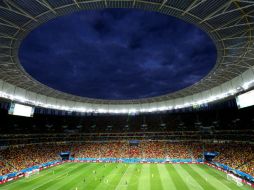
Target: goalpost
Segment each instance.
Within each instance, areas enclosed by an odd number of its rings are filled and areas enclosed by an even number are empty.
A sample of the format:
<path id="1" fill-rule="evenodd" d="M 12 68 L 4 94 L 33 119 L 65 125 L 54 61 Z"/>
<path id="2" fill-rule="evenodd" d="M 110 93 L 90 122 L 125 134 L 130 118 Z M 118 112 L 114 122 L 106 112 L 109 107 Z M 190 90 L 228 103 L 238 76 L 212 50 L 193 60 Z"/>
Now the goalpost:
<path id="1" fill-rule="evenodd" d="M 242 179 L 240 177 L 234 176 L 236 175 L 229 173 L 231 174 L 227 174 L 227 178 L 229 181 L 233 181 L 239 186 L 243 186 Z"/>
<path id="2" fill-rule="evenodd" d="M 39 171 L 39 169 L 34 169 L 34 170 L 26 172 L 25 175 L 26 178 L 30 178 L 29 177 L 34 175 L 39 174 L 40 169 Z"/>

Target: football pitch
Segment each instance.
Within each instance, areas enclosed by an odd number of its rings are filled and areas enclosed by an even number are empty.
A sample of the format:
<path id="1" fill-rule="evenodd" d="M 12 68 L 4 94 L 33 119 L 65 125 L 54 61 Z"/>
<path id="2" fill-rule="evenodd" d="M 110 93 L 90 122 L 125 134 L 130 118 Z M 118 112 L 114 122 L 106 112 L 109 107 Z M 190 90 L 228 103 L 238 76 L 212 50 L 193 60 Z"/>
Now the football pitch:
<path id="1" fill-rule="evenodd" d="M 210 167 L 205 165 L 187 164 L 135 164 L 113 163 L 68 163 L 61 165 L 44 170 L 39 173 L 28 178 L 22 178 L 16 181 L 13 181 L 0 186 L 0 190 L 151 190 L 228 190 L 251 190 L 252 188 L 246 185 L 239 187 L 233 182 L 226 179 L 226 174 Z"/>

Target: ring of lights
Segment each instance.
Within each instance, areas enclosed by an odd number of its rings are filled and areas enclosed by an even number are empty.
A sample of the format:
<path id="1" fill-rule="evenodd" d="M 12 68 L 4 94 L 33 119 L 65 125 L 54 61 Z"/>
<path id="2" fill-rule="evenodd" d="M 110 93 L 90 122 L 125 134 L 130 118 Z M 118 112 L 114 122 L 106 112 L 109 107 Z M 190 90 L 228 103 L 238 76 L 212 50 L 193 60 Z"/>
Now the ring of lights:
<path id="1" fill-rule="evenodd" d="M 0 97 L 6 98 L 17 101 L 23 102 L 37 106 L 74 111 L 113 113 L 144 112 L 160 111 L 185 107 L 206 103 L 233 95 L 240 90 L 249 88 L 252 84 L 254 79 L 254 73 L 253 69 L 254 61 L 253 35 L 254 31 L 254 2 L 247 0 L 236 1 L 222 0 L 204 0 L 182 1 L 160 0 L 60 0 L 33 0 L 29 1 L 23 0 L 4 0 L 0 2 Z M 159 12 L 163 14 L 174 16 L 196 25 L 206 32 L 211 37 L 215 44 L 217 49 L 217 62 L 215 66 L 208 75 L 195 84 L 187 88 L 166 95 L 143 99 L 123 100 L 106 100 L 94 99 L 76 96 L 58 91 L 41 84 L 30 76 L 19 63 L 18 52 L 20 44 L 27 34 L 35 28 L 53 18 L 81 10 L 100 9 L 102 8 L 133 8 Z"/>

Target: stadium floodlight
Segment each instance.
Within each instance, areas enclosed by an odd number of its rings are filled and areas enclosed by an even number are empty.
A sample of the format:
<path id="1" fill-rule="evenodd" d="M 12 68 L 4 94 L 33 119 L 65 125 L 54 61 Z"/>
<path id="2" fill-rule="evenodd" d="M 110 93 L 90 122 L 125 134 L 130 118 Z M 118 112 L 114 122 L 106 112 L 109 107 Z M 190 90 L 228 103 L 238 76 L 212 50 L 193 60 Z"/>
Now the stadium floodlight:
<path id="1" fill-rule="evenodd" d="M 172 110 L 173 108 L 173 106 L 168 106 L 167 109 L 164 110 Z"/>
<path id="2" fill-rule="evenodd" d="M 119 114 L 140 113 L 147 113 L 164 111 L 176 109 L 180 109 L 192 106 L 200 105 L 208 103 L 226 98 L 242 91 L 242 90 L 246 90 L 254 86 L 254 80 L 249 80 L 251 81 L 244 82 L 243 85 L 239 86 L 234 89 L 233 88 L 225 92 L 215 95 L 209 97 L 205 99 L 201 99 L 194 101 L 190 102 L 186 102 L 183 104 L 179 104 L 174 106 L 170 105 L 147 108 L 136 108 L 124 109 L 126 108 L 120 109 L 109 109 L 101 108 L 97 110 L 91 106 L 83 107 L 71 107 L 62 105 L 62 106 L 54 104 L 46 103 L 44 103 L 38 100 L 30 100 L 24 97 L 16 95 L 13 95 L 9 93 L 2 91 L 0 91 L 0 97 L 19 102 L 41 107 L 46 108 L 61 110 L 70 111 L 80 112 L 91 113 L 106 113 Z"/>
<path id="3" fill-rule="evenodd" d="M 227 92 L 231 95 L 233 95 L 237 93 L 237 90 L 236 89 L 232 89 Z"/>
<path id="4" fill-rule="evenodd" d="M 119 114 L 121 112 L 119 110 L 115 109 L 111 110 L 110 109 L 110 113 Z"/>
<path id="5" fill-rule="evenodd" d="M 97 113 L 107 113 L 107 110 L 105 109 L 99 109 L 98 108 Z"/>
<path id="6" fill-rule="evenodd" d="M 186 103 L 182 106 L 187 107 L 191 106 L 191 103 L 188 102 Z"/>
<path id="7" fill-rule="evenodd" d="M 117 112 L 117 110 L 109 109 L 109 111 L 107 112 L 114 114 L 118 113 Z"/>
<path id="8" fill-rule="evenodd" d="M 144 111 L 146 112 L 153 112 L 157 111 L 157 108 L 153 107 L 151 108 L 149 108 Z"/>
<path id="9" fill-rule="evenodd" d="M 49 129 L 50 129 L 54 126 L 51 124 L 52 125 L 49 124 L 44 125 Z"/>
<path id="10" fill-rule="evenodd" d="M 167 107 L 163 107 L 165 106 L 161 107 L 158 107 L 158 111 L 163 111 L 167 109 Z"/>
<path id="11" fill-rule="evenodd" d="M 76 110 L 79 112 L 86 112 L 86 108 L 77 108 Z"/>
<path id="12" fill-rule="evenodd" d="M 146 109 L 143 108 L 139 110 L 141 111 L 139 112 L 143 113 L 147 112 Z"/>
<path id="13" fill-rule="evenodd" d="M 63 129 L 67 129 L 69 127 L 67 125 L 63 125 L 62 127 Z"/>
<path id="14" fill-rule="evenodd" d="M 165 127 L 167 125 L 165 123 L 161 123 L 160 125 L 161 127 Z"/>
<path id="15" fill-rule="evenodd" d="M 71 111 L 71 109 L 70 108 L 65 106 L 61 106 L 61 109 L 69 111 Z M 52 104 L 52 106 L 53 106 L 53 105 Z"/>
<path id="16" fill-rule="evenodd" d="M 139 112 L 135 109 L 131 109 L 130 108 L 129 113 L 136 113 Z"/>
<path id="17" fill-rule="evenodd" d="M 183 105 L 177 105 L 173 108 L 176 109 L 180 109 L 184 107 Z"/>
<path id="18" fill-rule="evenodd" d="M 254 86 L 254 80 L 250 80 L 252 81 L 245 82 L 242 86 L 243 89 L 246 90 L 253 86 Z"/>
<path id="19" fill-rule="evenodd" d="M 120 113 L 125 114 L 123 113 L 128 113 L 128 110 L 126 109 L 122 109 L 118 111 L 120 111 Z"/>
<path id="20" fill-rule="evenodd" d="M 79 129 L 83 128 L 83 126 L 81 125 L 77 125 L 76 128 Z"/>
<path id="21" fill-rule="evenodd" d="M 26 98 L 19 96 L 13 96 L 13 99 L 17 100 L 22 103 L 24 103 L 28 100 Z"/>

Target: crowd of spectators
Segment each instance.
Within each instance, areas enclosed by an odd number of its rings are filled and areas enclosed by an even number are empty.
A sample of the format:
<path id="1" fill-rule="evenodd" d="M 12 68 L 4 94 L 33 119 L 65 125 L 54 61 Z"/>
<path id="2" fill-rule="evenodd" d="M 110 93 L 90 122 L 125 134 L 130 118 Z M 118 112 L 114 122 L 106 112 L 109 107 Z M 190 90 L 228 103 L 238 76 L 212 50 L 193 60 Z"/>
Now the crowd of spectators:
<path id="1" fill-rule="evenodd" d="M 239 169 L 239 170 L 249 174 L 253 176 L 254 176 L 254 160 L 250 160 L 252 161 L 248 162 L 245 164 L 237 168 Z"/>
<path id="2" fill-rule="evenodd" d="M 122 142 L 93 142 L 82 144 L 78 144 L 58 145 L 60 144 L 29 145 L 21 147 L 10 147 L 0 151 L 0 175 L 22 170 L 25 168 L 55 160 L 60 159 L 59 154 L 60 152 L 69 151 L 71 152 L 71 156 L 77 158 L 87 157 L 96 158 L 170 158 L 180 158 L 178 159 L 190 158 L 195 159 L 203 157 L 203 151 L 215 151 L 221 153 L 213 160 L 240 170 L 249 174 L 254 175 L 254 145 L 248 144 L 222 143 L 205 144 L 196 142 L 177 142 L 155 141 L 144 141 L 140 142 L 136 145 L 131 144 L 127 141 Z"/>
<path id="3" fill-rule="evenodd" d="M 233 168 L 236 168 L 244 164 L 245 164 L 246 161 L 252 161 L 250 160 L 254 159 L 254 146 L 249 145 L 245 144 L 240 144 L 229 143 L 225 144 L 208 144 L 206 145 L 206 149 L 209 151 L 216 151 L 220 153 L 221 154 L 217 157 L 216 157 L 214 161 L 220 162 Z"/>
<path id="4" fill-rule="evenodd" d="M 51 161 L 59 159 L 59 152 L 63 151 L 64 150 L 69 150 L 66 145 L 56 146 L 58 145 L 26 145 L 28 146 L 18 147 L 10 147 L 6 149 L 0 150 L 0 175 L 4 175 L 12 172 L 16 172 L 26 168 L 32 167 L 32 166 Z"/>
<path id="5" fill-rule="evenodd" d="M 8 164 L 2 161 L 0 161 L 0 175 L 5 175 L 3 174 L 10 173 L 12 171 L 12 167 Z"/>

